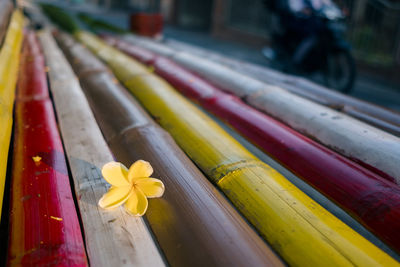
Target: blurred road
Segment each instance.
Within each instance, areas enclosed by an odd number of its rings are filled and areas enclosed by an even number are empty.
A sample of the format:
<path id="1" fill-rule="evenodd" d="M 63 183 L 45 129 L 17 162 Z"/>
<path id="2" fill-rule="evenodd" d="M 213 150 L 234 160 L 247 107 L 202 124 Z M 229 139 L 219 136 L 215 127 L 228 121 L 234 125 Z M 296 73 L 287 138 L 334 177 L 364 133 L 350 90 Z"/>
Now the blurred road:
<path id="1" fill-rule="evenodd" d="M 202 32 L 196 32 L 175 28 L 177 27 L 166 26 L 164 32 L 164 38 L 176 40 L 188 43 L 192 45 L 207 49 L 223 55 L 263 66 L 268 67 L 268 61 L 262 56 L 260 47 L 254 47 L 228 41 L 217 39 L 206 33 Z M 393 84 L 379 78 L 370 76 L 359 71 L 354 87 L 350 95 L 352 96 L 361 99 L 395 110 L 400 111 L 400 84 Z M 63 1 L 41 1 L 60 5 L 71 12 L 73 14 L 77 12 L 84 12 L 89 14 L 96 18 L 101 19 L 125 29 L 128 29 L 129 21 L 129 14 L 123 11 L 106 11 L 88 4 L 72 5 Z"/>

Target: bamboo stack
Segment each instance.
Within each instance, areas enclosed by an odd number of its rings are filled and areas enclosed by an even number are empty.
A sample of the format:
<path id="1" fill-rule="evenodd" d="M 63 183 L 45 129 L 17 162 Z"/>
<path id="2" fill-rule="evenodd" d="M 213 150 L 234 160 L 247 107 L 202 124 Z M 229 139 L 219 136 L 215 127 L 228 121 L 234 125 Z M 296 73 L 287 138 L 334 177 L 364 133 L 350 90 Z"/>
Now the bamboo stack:
<path id="1" fill-rule="evenodd" d="M 385 178 L 396 183 L 400 183 L 400 167 L 397 163 L 400 159 L 400 142 L 399 138 L 332 109 L 315 103 L 291 93 L 281 88 L 269 85 L 221 65 L 185 52 L 176 52 L 172 49 L 153 42 L 145 41 L 141 38 L 137 40 L 130 34 L 126 39 L 162 55 L 170 57 L 178 63 L 206 79 L 222 89 L 243 99 L 250 105 L 264 112 L 281 121 L 297 131 L 314 139 L 326 146 L 345 156 Z"/>
<path id="2" fill-rule="evenodd" d="M 217 116 L 222 119 L 244 136 L 278 161 L 292 172 L 310 184 L 341 207 L 374 233 L 398 251 L 400 251 L 400 209 L 400 187 L 382 178 L 333 151 L 327 149 L 311 139 L 303 136 L 290 128 L 247 105 L 238 98 L 223 92 L 209 83 L 162 56 L 157 56 L 147 50 L 119 40 L 115 38 L 107 37 L 106 41 L 136 59 L 153 67 L 155 72 L 166 80 L 183 94 L 192 99 Z"/>
<path id="3" fill-rule="evenodd" d="M 14 90 L 16 85 L 19 60 L 19 55 L 23 37 L 23 14 L 18 10 L 13 12 L 7 32 L 6 36 L 0 51 L 0 125 L 1 129 L 0 134 L 0 220 L 1 218 L 1 212 L 3 200 L 6 173 L 8 157 L 8 152 L 12 130 L 13 116 L 13 107 L 15 94 Z"/>
<path id="4" fill-rule="evenodd" d="M 206 61 L 190 62 L 192 56 L 146 40 L 138 42 L 151 50 L 184 63 L 211 77 L 213 82 L 232 86 L 223 88 L 243 98 L 225 93 L 215 86 L 169 60 L 144 49 L 110 38 L 106 41 L 131 55 L 125 54 L 107 45 L 93 35 L 80 30 L 70 17 L 60 9 L 46 5 L 54 19 L 61 18 L 63 27 L 75 32 L 75 36 L 84 46 L 62 32 L 55 35 L 72 67 L 68 63 L 48 30 L 41 32 L 40 38 L 47 65 L 45 72 L 43 55 L 34 33 L 27 31 L 22 53 L 15 110 L 15 131 L 12 163 L 10 231 L 7 266 L 88 266 L 117 266 L 126 265 L 162 267 L 167 266 L 281 266 L 285 265 L 362 266 L 400 266 L 398 262 L 326 210 L 283 176 L 247 150 L 205 113 L 175 90 L 170 83 L 182 93 L 222 119 L 297 175 L 328 196 L 375 233 L 398 250 L 400 235 L 394 230 L 399 228 L 399 187 L 384 178 L 395 181 L 397 177 L 386 171 L 395 165 L 387 164 L 381 170 L 369 164 L 374 157 L 350 158 L 363 145 L 357 144 L 342 153 L 351 159 L 330 150 L 286 125 L 302 127 L 304 118 L 311 116 L 310 128 L 318 133 L 318 138 L 333 137 L 328 129 L 319 129 L 327 121 L 310 115 L 325 109 L 278 88 L 267 87 L 259 81 L 239 75 L 228 78 L 229 70 Z M 152 175 L 165 183 L 166 191 L 164 197 L 149 200 L 149 209 L 144 217 L 131 217 L 121 208 L 110 211 L 101 210 L 96 204 L 109 187 L 102 177 L 100 167 L 115 159 L 128 166 L 138 159 L 148 160 L 156 172 Z M 0 52 L 0 125 L 7 130 L 0 133 L 0 161 L 6 160 L 12 124 L 14 95 L 22 36 L 22 14 L 17 10 L 13 15 L 5 43 Z M 378 152 L 393 144 L 393 160 L 397 159 L 395 139 L 344 115 L 338 118 L 332 117 L 334 127 L 359 135 L 361 143 L 377 137 L 382 144 Z M 271 106 L 263 109 L 283 118 L 283 123 L 243 103 L 266 103 Z M 396 257 L 398 256 L 364 229 L 367 237 Z M 287 100 L 294 100 L 299 107 L 300 115 L 294 113 Z M 3 171 L 7 167 L 0 165 L 0 192 L 4 187 Z M 52 92 L 50 100 L 47 86 L 46 71 Z M 356 116 L 371 116 L 355 108 Z M 355 222 L 348 223 L 360 232 L 362 227 Z M 94 56 L 86 47 L 93 51 L 107 66 Z M 356 121 L 355 129 L 350 129 L 349 123 Z M 340 145 L 356 139 L 351 136 Z M 361 128 L 373 132 L 360 134 Z M 119 84 L 117 78 L 127 87 L 128 91 Z M 58 116 L 57 125 L 52 100 Z M 82 228 L 77 217 L 78 207 Z"/>
<path id="5" fill-rule="evenodd" d="M 51 101 L 48 94 L 46 75 L 44 69 L 44 59 L 33 32 L 27 32 L 21 58 L 21 68 L 18 83 L 18 92 L 16 100 L 15 116 L 16 116 L 11 186 L 11 201 L 8 257 L 7 266 L 46 266 L 50 265 L 65 266 L 87 266 L 86 255 L 80 226 L 74 203 L 62 144 L 58 131 Z"/>
<path id="6" fill-rule="evenodd" d="M 93 51 L 110 66 L 116 75 L 160 124 L 173 136 L 175 140 L 190 157 L 225 194 L 231 201 L 287 262 L 292 265 L 303 265 L 307 264 L 316 265 L 386 265 L 397 264 L 394 260 L 356 233 L 321 207 L 274 170 L 257 159 L 197 108 L 181 96 L 164 81 L 154 75 L 142 65 L 103 43 L 95 37 L 83 31 L 76 33 L 77 38 Z"/>
<path id="7" fill-rule="evenodd" d="M 160 267 L 165 266 L 162 255 L 158 250 L 149 230 L 142 218 L 130 216 L 121 209 L 107 211 L 97 207 L 98 201 L 108 189 L 107 183 L 102 177 L 100 170 L 104 164 L 113 161 L 113 157 L 96 122 L 93 114 L 79 84 L 70 66 L 48 31 L 40 32 L 40 40 L 46 55 L 46 61 L 49 68 L 49 78 L 53 99 L 58 116 L 58 120 L 73 180 L 84 231 L 85 243 L 89 261 L 92 266 L 118 266 L 127 265 Z M 101 66 L 93 65 L 94 69 Z"/>
<path id="8" fill-rule="evenodd" d="M 134 44 L 141 45 L 155 52 L 160 53 L 165 56 L 171 57 L 178 53 L 178 51 L 183 51 L 204 59 L 210 60 L 228 67 L 243 74 L 247 75 L 271 85 L 276 85 L 292 93 L 310 100 L 319 104 L 324 105 L 349 115 L 397 136 L 400 136 L 400 114 L 396 112 L 349 96 L 323 87 L 307 80 L 307 79 L 284 74 L 277 71 L 223 56 L 197 47 L 174 41 L 167 43 L 168 47 L 150 39 L 137 36 L 130 34 L 121 38 Z"/>
<path id="9" fill-rule="evenodd" d="M 153 165 L 155 172 L 154 176 L 161 178 L 167 188 L 163 198 L 150 200 L 150 206 L 145 216 L 148 223 L 168 263 L 173 266 L 260 266 L 271 265 L 282 266 L 282 262 L 278 258 L 221 194 L 211 184 L 177 146 L 171 137 L 163 130 L 147 115 L 136 101 L 117 83 L 115 77 L 92 55 L 84 48 L 64 35 L 58 35 L 59 42 L 78 76 L 84 91 L 107 142 L 118 161 L 127 165 L 139 159 L 144 159 Z M 126 71 L 147 71 L 145 67 L 138 66 L 126 69 Z M 54 67 L 61 61 L 53 59 Z M 44 44 L 51 43 L 45 40 Z"/>

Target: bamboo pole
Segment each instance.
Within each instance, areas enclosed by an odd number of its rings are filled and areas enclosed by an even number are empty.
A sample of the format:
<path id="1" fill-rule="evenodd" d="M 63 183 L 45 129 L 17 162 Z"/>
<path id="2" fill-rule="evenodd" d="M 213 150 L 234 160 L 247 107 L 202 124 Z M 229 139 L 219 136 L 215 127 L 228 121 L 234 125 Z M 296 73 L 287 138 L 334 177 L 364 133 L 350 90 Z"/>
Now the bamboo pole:
<path id="1" fill-rule="evenodd" d="M 1 126 L 0 135 L 0 220 L 1 218 L 1 212 L 3 200 L 5 181 L 10 140 L 12 129 L 13 117 L 12 113 L 14 101 L 15 90 L 19 61 L 19 56 L 23 35 L 22 31 L 23 25 L 23 14 L 17 9 L 12 15 L 5 39 L 0 51 L 0 128 Z"/>
<path id="2" fill-rule="evenodd" d="M 175 140 L 190 157 L 225 194 L 259 232 L 277 251 L 290 265 L 321 265 L 325 266 L 352 265 L 374 266 L 379 265 L 397 265 L 398 263 L 329 213 L 303 193 L 276 171 L 260 161 L 243 147 L 203 113 L 179 94 L 164 81 L 150 72 L 146 74 L 137 75 L 123 81 L 126 86 L 159 123 L 173 136 Z M 111 66 L 118 79 L 121 69 L 140 64 L 131 59 L 124 59 L 125 65 L 110 64 L 115 62 L 112 58 L 124 56 L 122 53 L 106 45 L 97 38 L 87 32 L 77 32 L 77 38 Z M 121 79 L 127 78 L 122 74 Z"/>
<path id="3" fill-rule="evenodd" d="M 165 79 L 178 90 L 186 96 L 194 100 L 206 109 L 226 122 L 260 148 L 277 160 L 283 165 L 340 206 L 354 217 L 362 224 L 398 251 L 400 251 L 400 209 L 400 187 L 367 170 L 335 152 L 327 149 L 311 139 L 300 134 L 281 123 L 252 108 L 239 99 L 221 91 L 204 80 L 164 57 L 153 54 L 147 50 L 127 43 L 114 38 L 108 37 L 106 40 L 122 51 L 144 63 L 153 66 L 156 73 Z"/>
<path id="4" fill-rule="evenodd" d="M 301 96 L 302 93 L 309 93 L 320 99 L 324 99 L 330 107 L 343 112 L 377 127 L 393 132 L 393 134 L 399 135 L 400 119 L 400 115 L 398 112 L 349 96 L 333 90 L 330 90 L 319 85 L 313 83 L 303 78 L 290 77 L 278 83 L 284 88 Z M 360 115 L 351 113 L 346 109 L 356 109 Z M 385 124 L 386 123 L 390 124 L 393 129 L 388 128 Z M 294 87 L 298 87 L 298 92 L 294 92 Z M 363 116 L 367 116 L 370 118 L 363 118 Z"/>
<path id="5" fill-rule="evenodd" d="M 94 64 L 95 58 L 88 50 L 73 42 L 64 35 L 57 35 L 60 44 L 80 79 L 81 84 L 105 137 L 117 159 L 125 164 L 129 164 L 138 159 L 143 159 L 151 162 L 155 171 L 155 176 L 163 180 L 166 188 L 164 196 L 160 199 L 152 199 L 145 217 L 159 244 L 169 264 L 173 266 L 282 266 L 281 262 L 271 250 L 222 195 L 217 191 L 179 148 L 169 135 L 156 124 L 143 110 L 140 106 L 116 81 L 115 77 L 98 61 Z"/>
<path id="6" fill-rule="evenodd" d="M 398 137 L 400 137 L 400 124 L 394 124 L 390 122 L 385 121 L 385 120 L 378 119 L 367 112 L 362 111 L 362 109 L 357 108 L 347 105 L 343 105 L 338 108 L 340 111 L 345 113 L 353 117 L 366 122 L 373 126 L 377 127 L 381 129 Z M 395 114 L 394 111 L 393 114 Z"/>
<path id="7" fill-rule="evenodd" d="M 97 207 L 97 202 L 108 189 L 107 182 L 102 178 L 100 170 L 104 164 L 113 161 L 113 157 L 104 139 L 87 102 L 78 81 L 71 68 L 48 31 L 40 32 L 40 39 L 44 50 L 49 71 L 50 85 L 66 152 L 74 183 L 74 187 L 81 216 L 89 261 L 92 266 L 121 266 L 126 265 L 143 266 L 165 266 L 163 259 L 143 219 L 129 215 L 122 210 L 105 211 Z M 87 63 L 90 68 L 80 70 L 105 70 L 94 61 Z"/>
<path id="8" fill-rule="evenodd" d="M 11 187 L 10 227 L 7 265 L 12 266 L 46 266 L 54 264 L 68 266 L 87 266 L 86 255 L 81 230 L 72 195 L 64 153 L 55 118 L 51 101 L 48 95 L 46 76 L 44 69 L 44 60 L 33 32 L 28 32 L 24 44 L 21 63 L 21 68 L 18 83 L 18 92 L 15 111 L 16 116 Z"/>

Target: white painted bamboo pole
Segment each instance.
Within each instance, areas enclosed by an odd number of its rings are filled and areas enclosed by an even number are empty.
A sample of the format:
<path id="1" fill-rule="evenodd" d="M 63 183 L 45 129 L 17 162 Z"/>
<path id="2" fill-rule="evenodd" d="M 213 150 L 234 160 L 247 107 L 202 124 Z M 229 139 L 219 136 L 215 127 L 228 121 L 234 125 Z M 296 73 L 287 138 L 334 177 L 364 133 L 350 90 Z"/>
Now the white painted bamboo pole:
<path id="1" fill-rule="evenodd" d="M 174 56 L 177 52 L 176 50 L 165 45 L 152 40 L 148 38 L 138 36 L 136 35 L 128 34 L 122 36 L 122 39 L 133 44 L 144 47 L 149 50 L 153 52 L 166 57 L 170 57 Z"/>

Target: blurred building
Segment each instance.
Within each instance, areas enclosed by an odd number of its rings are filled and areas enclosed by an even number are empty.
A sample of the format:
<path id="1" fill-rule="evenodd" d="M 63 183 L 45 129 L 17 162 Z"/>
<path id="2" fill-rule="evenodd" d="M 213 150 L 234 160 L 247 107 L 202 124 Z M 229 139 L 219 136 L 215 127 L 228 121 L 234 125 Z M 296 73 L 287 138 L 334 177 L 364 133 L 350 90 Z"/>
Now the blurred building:
<path id="1" fill-rule="evenodd" d="M 269 15 L 267 10 L 261 0 L 249 0 L 245 1 L 239 0 L 170 0 L 166 1 L 160 0 L 163 2 L 168 2 L 172 8 L 169 8 L 170 12 L 166 15 L 168 22 L 180 27 L 187 29 L 201 31 L 207 31 L 215 36 L 238 41 L 243 39 L 246 43 L 259 44 L 264 44 L 268 41 Z"/>

